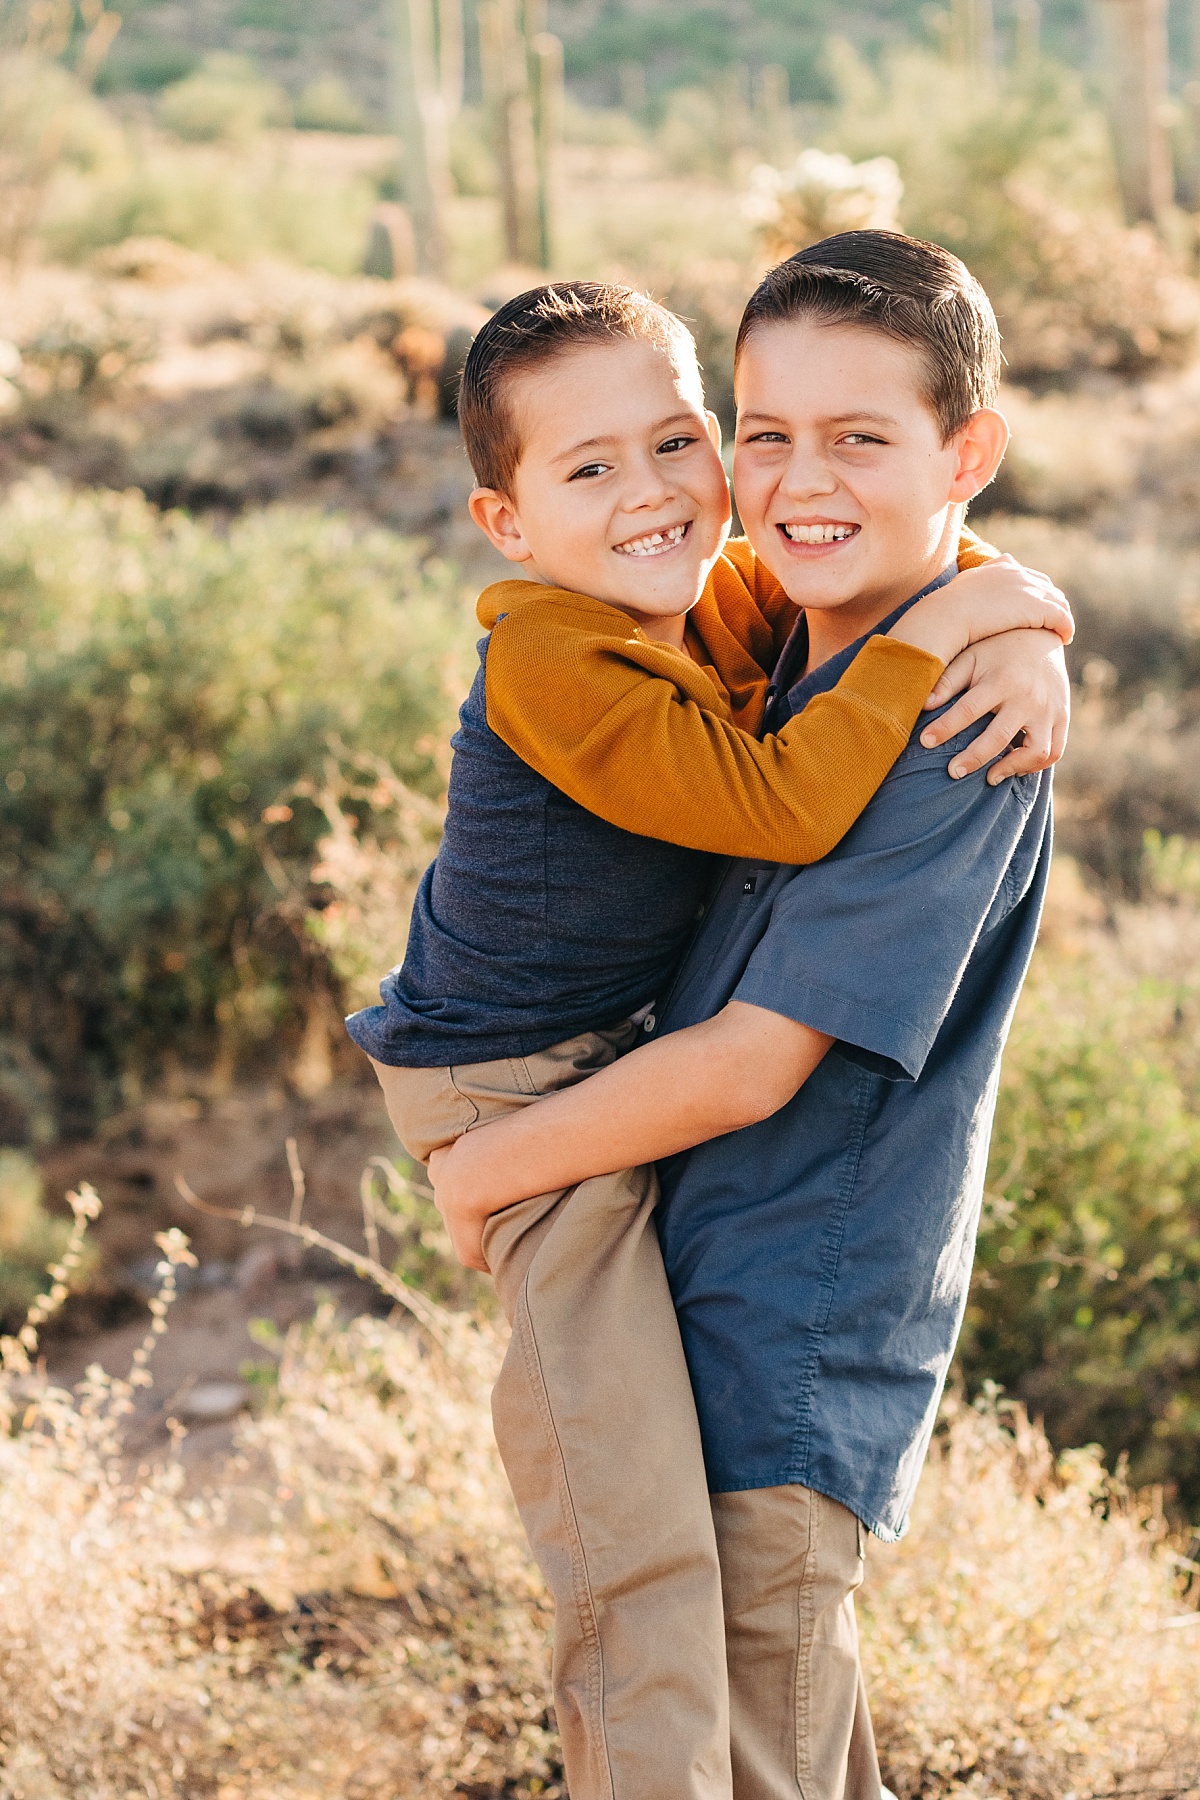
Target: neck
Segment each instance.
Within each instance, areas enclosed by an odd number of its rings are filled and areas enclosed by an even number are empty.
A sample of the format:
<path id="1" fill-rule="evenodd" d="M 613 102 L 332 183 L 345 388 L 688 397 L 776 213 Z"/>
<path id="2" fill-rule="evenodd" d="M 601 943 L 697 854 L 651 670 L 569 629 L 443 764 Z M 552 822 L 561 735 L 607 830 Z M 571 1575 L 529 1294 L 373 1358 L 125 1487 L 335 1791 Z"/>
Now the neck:
<path id="1" fill-rule="evenodd" d="M 646 637 L 654 641 L 664 642 L 678 649 L 682 649 L 684 644 L 687 613 L 663 616 L 630 614 L 642 630 Z"/>

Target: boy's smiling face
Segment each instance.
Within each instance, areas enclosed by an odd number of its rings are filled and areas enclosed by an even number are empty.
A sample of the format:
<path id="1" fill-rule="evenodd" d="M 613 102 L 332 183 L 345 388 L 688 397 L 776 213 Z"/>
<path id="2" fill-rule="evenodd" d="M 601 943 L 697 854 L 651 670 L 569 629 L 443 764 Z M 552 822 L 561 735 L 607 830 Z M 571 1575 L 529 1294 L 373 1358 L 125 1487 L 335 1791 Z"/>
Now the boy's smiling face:
<path id="1" fill-rule="evenodd" d="M 948 442 L 924 390 L 921 351 L 869 327 L 801 319 L 764 324 L 753 331 L 742 348 L 736 379 L 738 423 L 734 455 L 734 489 L 743 526 L 758 556 L 808 614 L 814 641 L 851 643 L 955 561 L 962 506 L 990 480 L 1003 453 L 1008 430 L 1000 414 L 983 408 Z"/>
<path id="2" fill-rule="evenodd" d="M 597 598 L 628 612 L 651 633 L 681 641 L 683 616 L 695 603 L 727 536 L 730 514 L 728 487 L 719 454 L 719 427 L 706 409 L 696 360 L 638 338 L 563 351 L 540 369 L 514 377 L 511 400 L 522 446 L 511 497 L 480 488 L 471 497 L 471 514 L 500 551 L 537 580 Z"/>

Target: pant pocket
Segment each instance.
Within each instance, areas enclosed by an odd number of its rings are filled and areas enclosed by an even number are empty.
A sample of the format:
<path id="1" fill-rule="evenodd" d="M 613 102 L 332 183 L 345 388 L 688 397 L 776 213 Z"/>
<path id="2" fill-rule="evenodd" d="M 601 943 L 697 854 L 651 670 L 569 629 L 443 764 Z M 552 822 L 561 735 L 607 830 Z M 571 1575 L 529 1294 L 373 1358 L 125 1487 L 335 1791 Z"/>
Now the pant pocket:
<path id="1" fill-rule="evenodd" d="M 396 1068 L 374 1063 L 384 1096 L 390 1120 L 407 1154 L 418 1162 L 427 1163 L 433 1150 L 451 1142 L 478 1122 L 479 1111 L 472 1101 L 457 1088 L 449 1068 L 424 1069 Z"/>

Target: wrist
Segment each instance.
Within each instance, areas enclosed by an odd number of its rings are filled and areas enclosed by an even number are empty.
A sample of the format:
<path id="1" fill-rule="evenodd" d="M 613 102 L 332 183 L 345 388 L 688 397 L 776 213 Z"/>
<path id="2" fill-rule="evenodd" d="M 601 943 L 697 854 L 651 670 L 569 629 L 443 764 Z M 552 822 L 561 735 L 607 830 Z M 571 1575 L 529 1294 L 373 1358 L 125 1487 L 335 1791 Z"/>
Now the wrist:
<path id="1" fill-rule="evenodd" d="M 971 632 L 946 600 L 932 607 L 927 601 L 920 601 L 898 620 L 887 634 L 889 638 L 921 650 L 947 664 L 970 644 Z"/>
<path id="2" fill-rule="evenodd" d="M 462 1224 L 482 1225 L 495 1212 L 509 1202 L 497 1193 L 495 1153 L 478 1140 L 481 1131 L 485 1138 L 496 1127 L 482 1126 L 459 1137 L 451 1148 L 442 1182 L 449 1188 L 448 1207 Z"/>

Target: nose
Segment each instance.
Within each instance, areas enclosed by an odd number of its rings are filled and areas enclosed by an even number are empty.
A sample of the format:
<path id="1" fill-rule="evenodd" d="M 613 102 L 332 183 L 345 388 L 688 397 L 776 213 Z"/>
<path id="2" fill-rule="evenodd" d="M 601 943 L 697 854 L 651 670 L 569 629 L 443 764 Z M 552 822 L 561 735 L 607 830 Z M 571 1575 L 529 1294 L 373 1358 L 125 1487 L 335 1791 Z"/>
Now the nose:
<path id="1" fill-rule="evenodd" d="M 659 457 L 649 455 L 642 458 L 631 468 L 623 497 L 623 506 L 626 511 L 657 510 L 675 496 L 678 487 L 670 478 L 670 470 Z"/>
<path id="2" fill-rule="evenodd" d="M 791 500 L 798 502 L 827 497 L 838 489 L 838 476 L 818 447 L 795 442 L 779 485 L 781 493 Z"/>

